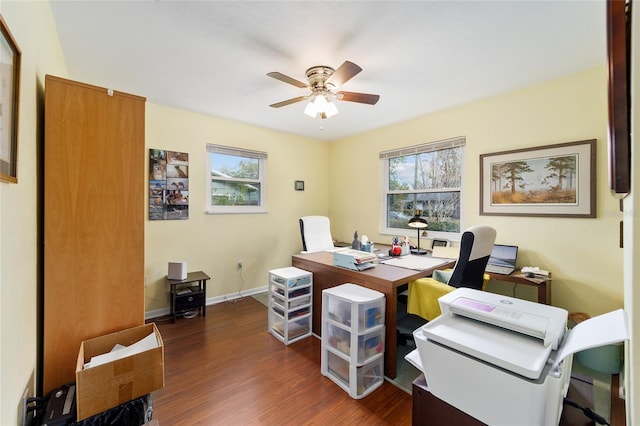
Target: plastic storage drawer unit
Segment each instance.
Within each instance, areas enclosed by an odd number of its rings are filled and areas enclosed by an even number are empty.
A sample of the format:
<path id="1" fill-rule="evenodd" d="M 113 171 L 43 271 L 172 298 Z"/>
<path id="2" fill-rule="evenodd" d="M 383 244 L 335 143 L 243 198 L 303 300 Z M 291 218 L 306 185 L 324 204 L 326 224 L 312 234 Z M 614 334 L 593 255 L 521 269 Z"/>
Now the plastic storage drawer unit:
<path id="1" fill-rule="evenodd" d="M 380 386 L 383 382 L 385 325 L 384 327 L 385 301 L 384 294 L 367 288 L 348 283 L 339 286 L 323 290 L 322 321 L 321 372 L 356 399 L 364 397 Z"/>
<path id="2" fill-rule="evenodd" d="M 287 345 L 291 343 L 311 335 L 312 331 L 312 273 L 293 267 L 287 267 L 269 271 L 268 318 L 268 331 L 275 337 Z"/>

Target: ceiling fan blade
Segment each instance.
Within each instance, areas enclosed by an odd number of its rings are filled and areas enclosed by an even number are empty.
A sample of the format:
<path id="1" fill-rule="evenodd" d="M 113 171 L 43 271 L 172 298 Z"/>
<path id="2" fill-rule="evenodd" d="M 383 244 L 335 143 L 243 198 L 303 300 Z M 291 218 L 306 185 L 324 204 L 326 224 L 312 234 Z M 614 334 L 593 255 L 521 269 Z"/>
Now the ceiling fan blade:
<path id="1" fill-rule="evenodd" d="M 362 68 L 355 64 L 349 61 L 345 61 L 326 81 L 327 84 L 331 84 L 335 87 L 339 87 L 355 76 L 357 74 L 362 71 Z"/>
<path id="2" fill-rule="evenodd" d="M 266 75 L 281 81 L 295 86 L 301 88 L 305 88 L 309 85 L 307 84 L 295 79 L 285 75 L 279 72 L 270 72 Z"/>
<path id="3" fill-rule="evenodd" d="M 308 98 L 308 96 L 302 96 L 290 99 L 276 103 L 270 105 L 270 107 L 277 108 L 279 108 L 288 105 L 298 102 L 302 101 Z"/>
<path id="4" fill-rule="evenodd" d="M 362 103 L 367 104 L 374 105 L 379 101 L 380 95 L 341 91 L 336 93 L 336 99 L 346 101 Z"/>

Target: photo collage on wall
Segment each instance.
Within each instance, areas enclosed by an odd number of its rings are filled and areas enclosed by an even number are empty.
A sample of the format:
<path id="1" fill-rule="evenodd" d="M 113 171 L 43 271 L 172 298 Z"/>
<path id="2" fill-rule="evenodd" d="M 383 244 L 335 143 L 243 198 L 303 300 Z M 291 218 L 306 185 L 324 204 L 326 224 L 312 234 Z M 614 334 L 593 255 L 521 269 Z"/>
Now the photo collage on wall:
<path id="1" fill-rule="evenodd" d="M 170 151 L 155 149 L 149 149 L 149 220 L 175 220 L 188 219 L 189 213 L 189 204 L 188 153 Z"/>

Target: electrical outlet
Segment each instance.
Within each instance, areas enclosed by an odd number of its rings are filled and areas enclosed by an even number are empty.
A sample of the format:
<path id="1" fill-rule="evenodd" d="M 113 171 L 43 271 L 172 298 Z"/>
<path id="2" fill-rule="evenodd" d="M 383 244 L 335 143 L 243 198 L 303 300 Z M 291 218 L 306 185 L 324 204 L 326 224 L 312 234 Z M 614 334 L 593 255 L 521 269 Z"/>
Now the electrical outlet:
<path id="1" fill-rule="evenodd" d="M 243 266 L 243 264 L 241 260 L 238 260 L 237 263 L 237 268 L 238 270 L 242 270 Z"/>

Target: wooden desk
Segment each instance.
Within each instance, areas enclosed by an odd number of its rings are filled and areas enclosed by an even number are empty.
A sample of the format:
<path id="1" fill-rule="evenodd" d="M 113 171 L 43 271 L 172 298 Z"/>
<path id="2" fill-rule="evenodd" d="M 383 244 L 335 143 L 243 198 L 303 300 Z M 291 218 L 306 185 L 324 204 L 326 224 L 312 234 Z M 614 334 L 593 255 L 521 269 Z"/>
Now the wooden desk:
<path id="1" fill-rule="evenodd" d="M 313 273 L 313 301 L 312 330 L 316 335 L 321 336 L 322 296 L 322 290 L 346 283 L 352 283 L 378 291 L 384 294 L 386 299 L 385 316 L 385 376 L 394 379 L 396 375 L 396 349 L 397 341 L 396 337 L 397 309 L 397 287 L 419 278 L 430 276 L 435 269 L 449 268 L 454 265 L 454 261 L 440 265 L 436 268 L 420 271 L 407 269 L 383 264 L 379 264 L 375 267 L 364 271 L 355 271 L 333 265 L 333 253 L 324 251 L 313 253 L 292 255 L 292 266 L 308 271 Z"/>
<path id="2" fill-rule="evenodd" d="M 490 279 L 537 287 L 537 298 L 539 303 L 547 304 L 551 303 L 551 277 L 544 277 L 536 276 L 532 278 L 527 277 L 522 273 L 520 269 L 516 269 L 513 273 L 506 275 L 495 273 L 485 272 L 492 278 Z"/>
<path id="3" fill-rule="evenodd" d="M 432 395 L 428 389 L 424 374 L 422 374 L 412 382 L 412 426 L 446 425 L 451 426 L 481 426 L 485 424 L 455 407 Z"/>
<path id="4" fill-rule="evenodd" d="M 432 395 L 428 389 L 424 374 L 422 374 L 412 382 L 412 426 L 422 426 L 444 424 L 451 426 L 480 426 L 485 424 Z M 567 398 L 577 403 L 583 407 L 593 408 L 593 384 L 572 376 L 568 389 Z M 617 397 L 619 375 L 613 375 L 611 387 L 611 414 L 610 425 L 615 426 L 624 426 L 626 421 L 624 407 L 624 401 Z M 558 426 L 590 426 L 595 423 L 587 418 L 582 411 L 570 406 L 564 405 Z"/>

